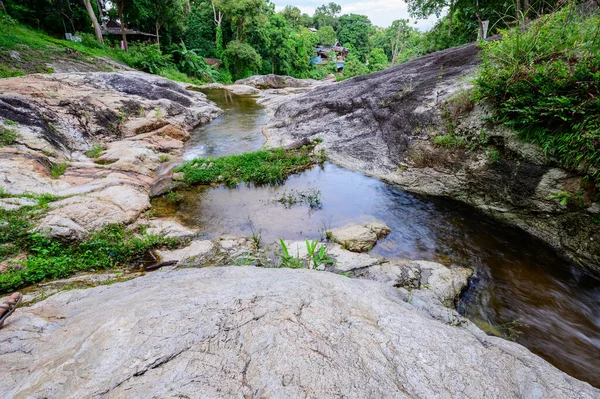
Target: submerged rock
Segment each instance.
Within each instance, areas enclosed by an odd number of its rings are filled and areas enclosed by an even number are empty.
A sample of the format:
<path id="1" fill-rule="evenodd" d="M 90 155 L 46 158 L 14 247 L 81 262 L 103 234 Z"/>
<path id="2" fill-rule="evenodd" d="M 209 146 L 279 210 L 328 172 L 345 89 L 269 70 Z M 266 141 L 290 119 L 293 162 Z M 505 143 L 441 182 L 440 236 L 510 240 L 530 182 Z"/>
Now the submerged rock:
<path id="1" fill-rule="evenodd" d="M 600 391 L 563 373 L 518 344 L 486 335 L 468 323 L 445 324 L 414 306 L 406 290 L 375 281 L 351 279 L 325 272 L 247 267 L 227 267 L 158 272 L 124 283 L 60 293 L 29 308 L 20 308 L 0 331 L 1 392 L 7 397 L 79 398 L 84 397 L 196 397 L 200 394 L 212 398 L 245 396 L 268 397 L 293 397 L 462 398 L 597 398 Z"/>

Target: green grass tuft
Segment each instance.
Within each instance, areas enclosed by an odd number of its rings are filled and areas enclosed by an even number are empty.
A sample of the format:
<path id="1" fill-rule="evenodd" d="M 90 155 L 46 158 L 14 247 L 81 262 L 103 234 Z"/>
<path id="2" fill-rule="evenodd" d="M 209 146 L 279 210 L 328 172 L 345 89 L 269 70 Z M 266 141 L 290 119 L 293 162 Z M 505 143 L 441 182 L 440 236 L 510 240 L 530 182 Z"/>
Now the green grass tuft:
<path id="1" fill-rule="evenodd" d="M 101 146 L 97 144 L 95 144 L 90 150 L 86 151 L 86 155 L 90 158 L 98 158 L 103 151 L 104 151 L 104 148 Z"/>
<path id="2" fill-rule="evenodd" d="M 52 164 L 50 170 L 51 176 L 53 179 L 57 179 L 65 173 L 65 171 L 69 165 L 69 164 L 65 162 L 60 162 L 62 163 Z"/>
<path id="3" fill-rule="evenodd" d="M 18 132 L 14 129 L 3 127 L 5 126 L 0 126 L 0 147 L 11 145 L 15 143 L 19 137 L 19 136 Z"/>
<path id="4" fill-rule="evenodd" d="M 177 169 L 178 172 L 183 172 L 185 181 L 192 184 L 225 184 L 231 186 L 235 186 L 242 182 L 253 183 L 258 185 L 271 184 L 280 184 L 284 182 L 288 175 L 307 169 L 315 163 L 308 147 L 297 150 L 272 149 L 213 159 L 197 159 L 187 162 Z"/>

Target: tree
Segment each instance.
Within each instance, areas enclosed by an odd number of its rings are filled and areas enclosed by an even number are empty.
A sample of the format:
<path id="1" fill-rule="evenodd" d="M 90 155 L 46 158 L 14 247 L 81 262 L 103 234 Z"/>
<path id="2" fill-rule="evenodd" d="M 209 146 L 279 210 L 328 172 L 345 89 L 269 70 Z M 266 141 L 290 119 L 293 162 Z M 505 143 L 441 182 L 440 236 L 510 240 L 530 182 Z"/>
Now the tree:
<path id="1" fill-rule="evenodd" d="M 369 64 L 368 66 L 370 70 L 374 72 L 382 70 L 388 68 L 388 59 L 383 49 L 379 48 L 374 48 L 369 55 Z"/>
<path id="2" fill-rule="evenodd" d="M 319 29 L 325 26 L 330 26 L 337 31 L 339 27 L 339 21 L 338 16 L 341 11 L 341 6 L 335 3 L 331 2 L 329 4 L 320 6 L 316 8 L 313 18 L 314 24 L 317 29 Z"/>
<path id="3" fill-rule="evenodd" d="M 160 32 L 162 28 L 167 28 L 170 32 L 183 31 L 187 20 L 187 16 L 185 11 L 187 0 L 132 0 L 137 12 L 137 23 L 142 24 L 146 21 L 151 21 L 154 26 L 154 30 L 157 37 L 157 42 L 160 48 Z"/>
<path id="4" fill-rule="evenodd" d="M 340 29 L 338 35 L 338 39 L 343 46 L 350 47 L 353 51 L 357 53 L 358 58 L 364 61 L 365 59 L 365 55 L 370 51 L 370 36 L 374 30 L 374 29 L 368 17 L 363 15 L 354 14 L 342 15 L 339 20 L 340 24 Z"/>
<path id="5" fill-rule="evenodd" d="M 214 5 L 228 17 L 232 28 L 235 32 L 235 39 L 241 41 L 245 40 L 246 32 L 262 24 L 266 23 L 266 15 L 273 13 L 273 7 L 264 0 L 215 0 Z"/>
<path id="6" fill-rule="evenodd" d="M 219 9 L 218 13 L 215 6 L 215 1 L 211 0 L 212 7 L 213 11 L 213 17 L 214 23 L 216 27 L 216 35 L 215 39 L 216 49 L 216 53 L 217 57 L 221 57 L 223 52 L 223 33 L 221 24 L 223 19 L 223 14 Z"/>
<path id="7" fill-rule="evenodd" d="M 265 58 L 270 62 L 270 73 L 287 74 L 291 73 L 290 61 L 293 57 L 292 50 L 289 39 L 291 33 L 285 18 L 280 14 L 268 15 L 269 22 L 266 26 L 266 35 L 267 42 L 265 47 L 264 45 Z"/>
<path id="8" fill-rule="evenodd" d="M 94 29 L 96 37 L 99 43 L 103 44 L 104 43 L 101 30 L 97 18 L 90 2 L 90 0 L 83 0 L 85 7 L 92 22 Z"/>
<path id="9" fill-rule="evenodd" d="M 302 15 L 301 10 L 297 7 L 287 5 L 281 13 L 282 15 L 290 26 L 295 29 L 299 26 Z"/>
<path id="10" fill-rule="evenodd" d="M 226 65 L 231 73 L 233 68 L 233 75 L 235 79 L 249 76 L 256 72 L 260 67 L 262 63 L 262 60 L 260 56 L 253 47 L 246 43 L 244 43 L 238 40 L 235 40 L 228 43 L 227 47 L 223 53 L 223 58 Z"/>
<path id="11" fill-rule="evenodd" d="M 317 31 L 317 35 L 319 43 L 320 44 L 326 46 L 331 46 L 335 45 L 337 39 L 336 38 L 336 34 L 332 27 L 330 26 L 324 26 Z"/>
<path id="12" fill-rule="evenodd" d="M 121 27 L 121 32 L 122 40 L 124 48 L 127 52 L 128 46 L 126 34 L 126 24 L 124 18 L 124 11 L 126 0 L 114 0 L 117 4 L 118 9 L 118 13 Z"/>
<path id="13" fill-rule="evenodd" d="M 346 58 L 345 63 L 343 70 L 343 74 L 344 78 L 348 78 L 363 75 L 369 73 L 368 67 L 361 61 L 357 55 L 350 52 Z"/>

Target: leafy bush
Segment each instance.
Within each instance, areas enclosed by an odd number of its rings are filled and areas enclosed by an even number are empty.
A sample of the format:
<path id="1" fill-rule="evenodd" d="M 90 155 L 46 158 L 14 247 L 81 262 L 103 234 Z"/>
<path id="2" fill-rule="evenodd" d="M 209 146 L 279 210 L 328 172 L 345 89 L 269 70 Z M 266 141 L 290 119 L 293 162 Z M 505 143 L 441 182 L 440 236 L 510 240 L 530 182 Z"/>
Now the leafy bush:
<path id="1" fill-rule="evenodd" d="M 317 80 L 321 80 L 325 78 L 329 73 L 329 72 L 325 67 L 313 65 L 309 72 L 309 78 Z"/>
<path id="2" fill-rule="evenodd" d="M 597 96 L 600 91 L 600 15 L 581 15 L 571 6 L 556 13 L 542 17 L 526 30 L 513 29 L 503 32 L 503 40 L 483 44 L 483 61 L 480 74 L 476 82 L 481 95 L 492 104 L 494 119 L 514 128 L 521 139 L 540 145 L 546 153 L 557 158 L 563 167 L 588 171 L 598 182 L 600 163 L 600 101 Z"/>
<path id="3" fill-rule="evenodd" d="M 78 34 L 81 38 L 82 39 L 81 43 L 85 46 L 89 48 L 93 48 L 102 49 L 105 47 L 100 43 L 99 43 L 94 34 L 92 34 L 83 32 Z"/>
<path id="4" fill-rule="evenodd" d="M 170 55 L 164 55 L 158 47 L 157 45 L 131 44 L 128 51 L 122 53 L 122 57 L 125 62 L 132 67 L 149 73 L 156 74 L 162 69 L 172 66 Z"/>
<path id="5" fill-rule="evenodd" d="M 388 59 L 383 49 L 379 48 L 374 48 L 371 52 L 369 56 L 369 69 L 374 72 L 382 70 L 388 68 Z"/>
<path id="6" fill-rule="evenodd" d="M 220 68 L 217 72 L 216 79 L 217 81 L 225 84 L 229 84 L 233 83 L 233 78 L 230 72 L 225 68 Z"/>
<path id="7" fill-rule="evenodd" d="M 254 48 L 248 44 L 235 40 L 228 43 L 226 50 L 223 53 L 223 59 L 227 67 L 233 74 L 236 80 L 242 78 L 249 76 L 255 73 L 259 70 L 262 64 L 262 58 Z"/>

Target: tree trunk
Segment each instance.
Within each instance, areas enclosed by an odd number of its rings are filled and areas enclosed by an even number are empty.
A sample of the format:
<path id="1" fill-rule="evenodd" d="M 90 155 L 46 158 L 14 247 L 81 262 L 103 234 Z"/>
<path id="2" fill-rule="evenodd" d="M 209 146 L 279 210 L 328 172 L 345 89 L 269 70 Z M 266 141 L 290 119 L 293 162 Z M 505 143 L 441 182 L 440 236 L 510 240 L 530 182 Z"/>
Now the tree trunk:
<path id="1" fill-rule="evenodd" d="M 524 8 L 523 12 L 525 16 L 525 21 L 527 21 L 529 19 L 528 14 L 530 6 L 530 0 L 524 0 Z"/>
<path id="2" fill-rule="evenodd" d="M 101 0 L 96 0 L 97 6 L 98 6 L 100 21 L 99 21 L 101 26 L 104 26 L 104 17 L 102 9 L 103 11 L 104 6 Z"/>
<path id="3" fill-rule="evenodd" d="M 160 25 L 158 20 L 157 18 L 155 25 L 156 35 L 157 39 L 157 43 L 159 50 L 160 48 L 160 42 L 159 33 Z"/>
<path id="4" fill-rule="evenodd" d="M 516 0 L 516 13 L 517 23 L 518 25 L 520 21 L 520 17 L 521 5 L 520 0 Z"/>
<path id="5" fill-rule="evenodd" d="M 6 12 L 6 10 L 2 0 L 0 0 L 0 8 L 5 14 Z"/>
<path id="6" fill-rule="evenodd" d="M 123 15 L 124 6 L 125 4 L 125 0 L 120 0 L 119 5 L 119 16 L 121 28 L 121 32 L 123 44 L 126 51 L 128 50 L 128 45 L 126 35 L 126 30 L 125 23 Z"/>
<path id="7" fill-rule="evenodd" d="M 94 11 L 90 2 L 90 0 L 83 0 L 85 6 L 93 25 L 96 37 L 99 43 L 104 44 L 101 30 L 97 19 Z"/>
<path id="8" fill-rule="evenodd" d="M 454 0 L 452 0 L 450 1 L 449 10 L 449 15 L 448 13 L 449 20 L 448 37 L 451 37 L 452 29 L 453 18 L 454 4 Z"/>

